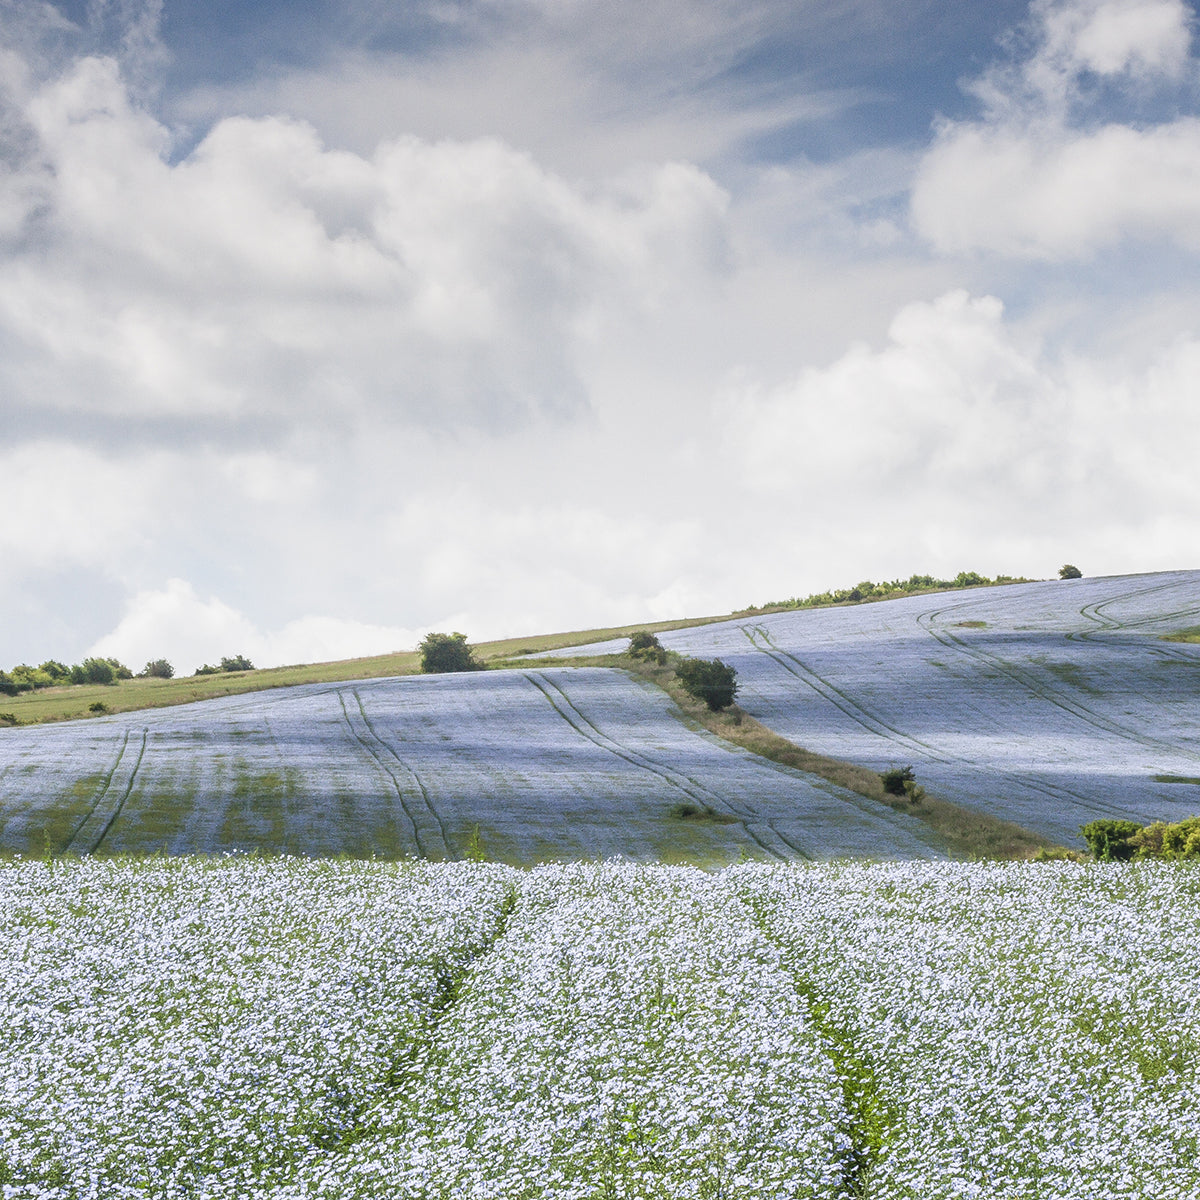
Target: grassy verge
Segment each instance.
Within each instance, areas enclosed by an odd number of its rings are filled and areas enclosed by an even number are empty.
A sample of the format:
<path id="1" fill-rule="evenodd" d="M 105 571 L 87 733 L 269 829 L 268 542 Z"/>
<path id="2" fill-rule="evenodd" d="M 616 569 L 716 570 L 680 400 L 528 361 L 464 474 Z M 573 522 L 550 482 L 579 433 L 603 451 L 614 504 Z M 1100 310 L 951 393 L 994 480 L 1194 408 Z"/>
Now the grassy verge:
<path id="1" fill-rule="evenodd" d="M 1161 635 L 1161 640 L 1170 642 L 1193 643 L 1200 643 L 1200 626 L 1194 626 L 1169 634 Z"/>
<path id="2" fill-rule="evenodd" d="M 556 665 L 618 667 L 638 676 L 666 691 L 688 721 L 704 728 L 727 741 L 777 763 L 818 776 L 872 800 L 922 820 L 940 837 L 952 857 L 963 859 L 1024 860 L 1033 858 L 1039 850 L 1052 851 L 1064 849 L 1057 843 L 1019 825 L 971 810 L 926 792 L 917 804 L 885 792 L 880 774 L 864 767 L 824 756 L 804 748 L 775 733 L 735 705 L 717 714 L 683 691 L 672 666 L 645 662 L 625 654 L 583 659 L 569 658 Z"/>

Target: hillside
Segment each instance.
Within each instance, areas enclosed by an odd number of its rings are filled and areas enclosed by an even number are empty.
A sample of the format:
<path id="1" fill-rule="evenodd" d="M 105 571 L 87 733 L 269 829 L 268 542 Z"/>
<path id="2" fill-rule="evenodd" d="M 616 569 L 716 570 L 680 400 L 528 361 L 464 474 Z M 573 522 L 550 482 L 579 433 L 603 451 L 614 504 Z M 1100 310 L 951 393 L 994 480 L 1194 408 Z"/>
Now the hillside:
<path id="1" fill-rule="evenodd" d="M 1101 815 L 1174 821 L 1200 810 L 1200 646 L 1162 639 L 1195 625 L 1200 614 L 1200 571 L 1020 584 L 860 605 L 761 615 L 662 635 L 662 644 L 683 654 L 724 659 L 738 670 L 740 707 L 777 733 L 832 757 L 880 769 L 911 762 L 919 781 L 949 800 L 1020 824 L 1058 841 L 1076 845 L 1079 826 Z M 618 643 L 602 642 L 565 653 L 592 655 L 613 651 Z"/>
<path id="2" fill-rule="evenodd" d="M 663 692 L 623 671 L 537 662 L 537 656 L 595 656 L 622 650 L 628 629 L 582 646 L 580 633 L 495 644 L 486 651 L 510 668 L 451 676 L 384 674 L 416 667 L 415 656 L 147 684 L 236 688 L 271 687 L 199 702 L 0 730 L 0 851 L 23 854 L 262 851 L 367 857 L 488 858 L 518 864 L 615 856 L 718 865 L 743 859 L 930 858 L 989 851 L 993 841 L 951 843 L 927 810 L 900 811 L 793 756 L 774 763 L 699 728 Z M 1017 585 L 659 626 L 663 644 L 688 656 L 720 657 L 738 668 L 740 710 L 799 747 L 875 771 L 909 763 L 932 795 L 993 822 L 1012 821 L 1051 842 L 1080 846 L 1078 828 L 1098 816 L 1177 820 L 1200 810 L 1200 740 L 1194 718 L 1200 694 L 1200 647 L 1162 638 L 1195 625 L 1200 612 L 1200 571 Z M 284 684 L 291 671 L 315 675 L 313 682 Z M 727 737 L 751 744 L 730 724 Z"/>

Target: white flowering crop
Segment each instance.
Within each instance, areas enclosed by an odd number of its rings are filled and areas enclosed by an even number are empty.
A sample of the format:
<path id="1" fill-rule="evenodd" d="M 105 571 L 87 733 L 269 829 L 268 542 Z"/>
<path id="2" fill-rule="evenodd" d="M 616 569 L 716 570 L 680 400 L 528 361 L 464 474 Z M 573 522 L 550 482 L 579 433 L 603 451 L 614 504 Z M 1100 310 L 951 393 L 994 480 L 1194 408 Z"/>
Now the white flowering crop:
<path id="1" fill-rule="evenodd" d="M 721 873 L 617 863 L 517 870 L 476 864 L 399 864 L 239 858 L 8 864 L 0 868 L 0 1193 L 8 1200 L 494 1200 L 577 1197 L 880 1200 L 1195 1200 L 1200 1152 L 1200 872 L 1185 866 L 842 864 L 806 867 L 750 865 Z"/>
<path id="2" fill-rule="evenodd" d="M 919 782 L 936 794 L 1082 848 L 1079 827 L 1098 817 L 1124 816 L 1142 821 L 1184 819 L 1200 810 L 1200 732 L 1196 720 L 1200 646 L 1164 642 L 1156 635 L 1200 624 L 1200 570 L 1149 575 L 1032 583 L 908 597 L 880 603 L 768 613 L 658 635 L 665 647 L 693 657 L 719 657 L 739 672 L 738 704 L 774 731 L 820 753 L 876 769 L 912 763 Z M 587 654 L 622 649 L 627 642 L 610 642 L 556 654 Z"/>
<path id="3" fill-rule="evenodd" d="M 490 859 L 514 863 L 616 857 L 723 864 L 744 859 L 941 858 L 941 845 L 920 821 L 813 776 L 790 770 L 686 727 L 666 695 L 613 670 L 549 669 L 422 676 L 276 689 L 182 706 L 53 725 L 0 729 L 0 848 L 26 854 L 204 853 L 263 850 L 301 855 L 460 860 L 477 844 Z M 714 819 L 682 820 L 679 810 L 710 814 Z"/>

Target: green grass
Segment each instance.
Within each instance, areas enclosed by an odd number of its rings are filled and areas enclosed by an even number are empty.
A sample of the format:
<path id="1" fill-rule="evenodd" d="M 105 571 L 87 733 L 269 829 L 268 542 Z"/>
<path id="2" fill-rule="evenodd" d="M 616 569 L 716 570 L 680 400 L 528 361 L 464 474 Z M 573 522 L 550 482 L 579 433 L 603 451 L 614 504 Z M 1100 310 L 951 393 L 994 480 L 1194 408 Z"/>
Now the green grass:
<path id="1" fill-rule="evenodd" d="M 1193 626 L 1168 634 L 1161 635 L 1161 640 L 1170 642 L 1193 643 L 1200 643 L 1200 626 Z"/>

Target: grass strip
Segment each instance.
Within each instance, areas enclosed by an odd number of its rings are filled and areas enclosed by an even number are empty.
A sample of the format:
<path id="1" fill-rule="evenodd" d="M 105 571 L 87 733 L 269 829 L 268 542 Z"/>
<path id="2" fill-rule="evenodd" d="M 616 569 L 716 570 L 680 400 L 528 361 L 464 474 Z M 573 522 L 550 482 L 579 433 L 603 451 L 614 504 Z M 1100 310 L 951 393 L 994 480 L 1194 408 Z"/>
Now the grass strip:
<path id="1" fill-rule="evenodd" d="M 885 791 L 881 776 L 868 768 L 818 754 L 780 736 L 735 705 L 717 714 L 685 692 L 670 662 L 665 665 L 635 659 L 626 654 L 557 660 L 542 659 L 538 665 L 597 666 L 622 669 L 666 691 L 687 720 L 734 744 L 777 763 L 818 776 L 876 802 L 924 821 L 939 837 L 952 857 L 962 859 L 1029 860 L 1042 851 L 1054 853 L 1066 847 L 1022 826 L 972 810 L 926 792 L 916 804 Z"/>
<path id="2" fill-rule="evenodd" d="M 1160 639 L 1167 642 L 1190 643 L 1200 643 L 1200 626 L 1193 626 L 1168 634 L 1160 635 Z"/>

